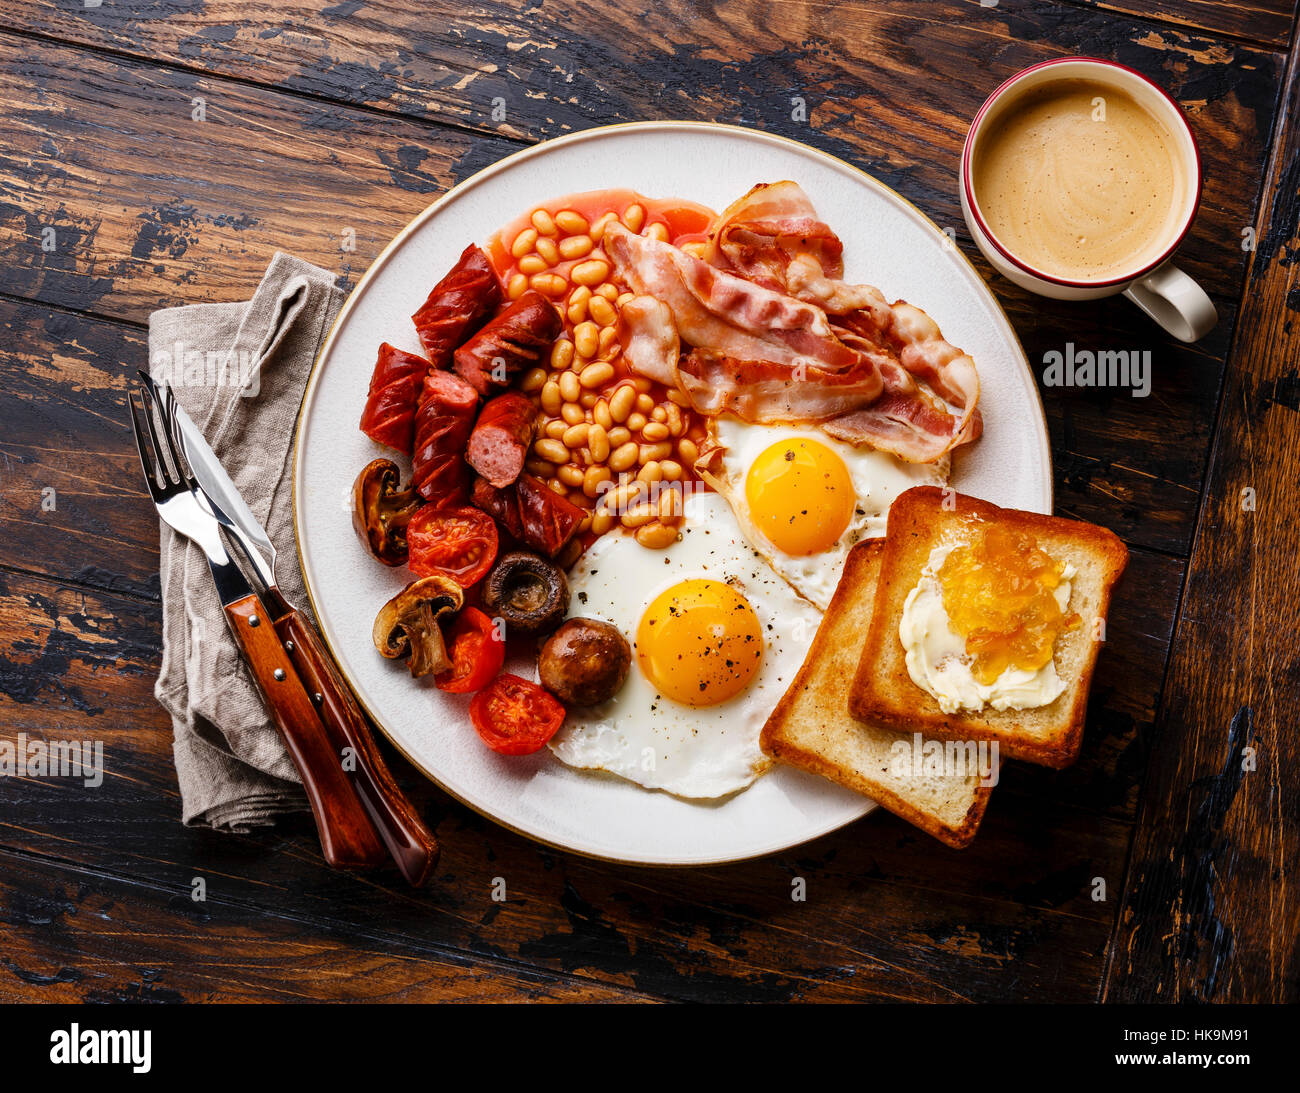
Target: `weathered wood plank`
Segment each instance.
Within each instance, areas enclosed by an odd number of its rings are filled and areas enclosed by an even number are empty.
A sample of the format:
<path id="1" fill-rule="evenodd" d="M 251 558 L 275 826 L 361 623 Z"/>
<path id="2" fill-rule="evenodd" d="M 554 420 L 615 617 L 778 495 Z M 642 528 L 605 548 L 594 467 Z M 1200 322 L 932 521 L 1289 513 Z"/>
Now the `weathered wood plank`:
<path id="1" fill-rule="evenodd" d="M 1294 491 L 1300 474 L 1300 387 L 1295 369 L 1300 337 L 1295 321 L 1300 295 L 1295 259 L 1300 252 L 1300 55 L 1293 54 L 1278 138 L 1267 177 L 1270 200 L 1260 216 L 1256 249 L 1215 440 L 1204 503 L 1159 720 L 1159 731 L 1109 969 L 1106 998 L 1117 1002 L 1194 1001 L 1295 1002 L 1300 996 L 1300 890 L 1294 870 L 1300 845 L 1296 803 L 1300 788 L 1300 748 L 1294 728 L 1295 698 L 1300 681 L 1296 636 L 1300 628 L 1300 583 L 1295 560 L 1300 547 Z"/>
<path id="2" fill-rule="evenodd" d="M 355 877 L 325 868 L 306 817 L 255 837 L 224 836 L 179 825 L 166 719 L 150 693 L 159 651 L 155 605 L 3 573 L 0 594 L 0 632 L 21 636 L 0 653 L 0 739 L 99 739 L 104 747 L 105 779 L 97 789 L 65 777 L 6 779 L 0 787 L 0 845 L 186 894 L 195 875 L 205 877 L 210 896 L 258 913 L 307 920 L 324 929 L 417 949 L 488 955 L 523 966 L 682 999 L 1009 998 L 1024 988 L 1071 1001 L 1095 998 L 1101 949 L 1112 925 L 1111 904 L 1093 902 L 1094 877 L 1118 885 L 1130 824 L 1007 785 L 996 794 L 981 836 L 967 852 L 950 851 L 883 813 L 785 856 L 719 869 L 685 871 L 643 870 L 591 862 L 543 849 L 463 809 L 394 759 L 395 768 L 443 839 L 444 861 L 429 893 L 411 894 L 392 873 Z M 791 899 L 796 875 L 806 881 L 807 901 Z M 491 898 L 497 877 L 506 884 L 506 902 Z"/>
<path id="3" fill-rule="evenodd" d="M 1296 6 L 1293 0 L 1257 0 L 1243 3 L 1220 0 L 1099 0 L 1069 0 L 1106 11 L 1132 15 L 1166 23 L 1195 32 L 1207 32 L 1267 45 L 1284 51 L 1289 44 Z"/>
<path id="4" fill-rule="evenodd" d="M 515 148 L 508 142 L 438 130 L 416 123 L 161 68 L 105 59 L 7 36 L 0 39 L 0 108 L 10 120 L 0 147 L 0 244 L 12 258 L 6 269 L 7 293 L 142 323 L 156 307 L 247 298 L 275 250 L 291 246 L 299 256 L 338 273 L 344 286 L 354 279 L 398 229 L 462 174 Z"/>
<path id="5" fill-rule="evenodd" d="M 833 109 L 855 82 L 873 84 L 877 65 L 890 70 L 886 92 L 896 87 L 923 88 L 929 75 L 949 81 L 969 75 L 969 58 L 986 59 L 1014 48 L 1101 55 L 1138 45 L 1173 50 L 1200 64 L 1213 63 L 1208 55 L 1236 45 L 1215 40 L 1220 33 L 1280 53 L 1288 46 L 1295 0 L 1117 0 L 1005 0 L 985 6 L 965 0 L 912 0 L 889 4 L 836 2 L 834 21 L 817 0 L 790 0 L 776 9 L 757 0 L 712 4 L 670 0 L 640 10 L 578 0 L 556 5 L 412 3 L 407 0 L 292 0 L 280 6 L 281 26 L 267 27 L 252 21 L 238 0 L 153 0 L 146 9 L 118 3 L 89 8 L 81 0 L 9 0 L 0 16 L 0 26 L 329 99 L 533 141 L 596 124 L 651 116 L 632 107 L 668 104 L 654 113 L 707 119 L 715 102 L 743 101 L 747 123 L 766 127 L 790 122 L 790 95 L 835 88 L 819 100 Z M 943 103 L 922 99 L 934 113 L 961 108 L 948 87 Z M 497 97 L 505 100 L 505 117 L 493 105 Z M 659 82 L 644 78 L 658 68 Z"/>
<path id="6" fill-rule="evenodd" d="M 132 327 L 0 298 L 0 423 L 0 565 L 76 580 L 102 588 L 152 597 L 159 596 L 157 515 L 139 504 L 140 471 L 126 415 L 126 390 L 137 368 L 147 367 L 148 349 L 144 332 Z"/>
<path id="7" fill-rule="evenodd" d="M 0 1002 L 160 1003 L 255 1002 L 559 1002 L 612 1003 L 652 1000 L 643 994 L 578 977 L 537 972 L 479 954 L 438 953 L 338 932 L 312 923 L 268 915 L 214 898 L 195 901 L 188 886 L 164 888 L 0 850 Z"/>

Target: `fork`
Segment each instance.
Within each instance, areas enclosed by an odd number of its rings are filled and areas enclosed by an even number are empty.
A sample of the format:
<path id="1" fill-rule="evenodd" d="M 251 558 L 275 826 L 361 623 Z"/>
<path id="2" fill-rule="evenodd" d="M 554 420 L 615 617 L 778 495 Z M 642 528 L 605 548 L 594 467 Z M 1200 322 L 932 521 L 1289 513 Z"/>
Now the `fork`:
<path id="1" fill-rule="evenodd" d="M 203 550 L 228 622 L 254 680 L 298 770 L 316 822 L 324 856 L 331 865 L 346 868 L 367 868 L 383 863 L 389 856 L 334 747 L 322 719 L 268 618 L 260 598 L 227 551 L 220 530 L 225 515 L 209 498 L 201 495 L 176 451 L 166 429 L 155 428 L 154 412 L 166 423 L 150 389 L 141 387 L 139 407 L 133 393 L 127 396 L 141 466 L 153 501 L 163 521 Z"/>

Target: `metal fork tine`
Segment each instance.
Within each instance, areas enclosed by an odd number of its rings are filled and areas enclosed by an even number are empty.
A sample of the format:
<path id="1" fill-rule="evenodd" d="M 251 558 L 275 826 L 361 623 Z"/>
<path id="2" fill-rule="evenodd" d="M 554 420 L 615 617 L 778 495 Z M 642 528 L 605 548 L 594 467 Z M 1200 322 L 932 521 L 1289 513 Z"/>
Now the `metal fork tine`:
<path id="1" fill-rule="evenodd" d="M 158 477 L 155 467 L 151 465 L 148 451 L 139 420 L 139 411 L 137 407 L 134 392 L 128 392 L 128 406 L 141 467 L 152 495 L 156 495 L 158 491 Z"/>
<path id="2" fill-rule="evenodd" d="M 180 434 L 180 425 L 174 412 L 175 396 L 170 386 L 156 380 L 148 373 L 143 370 L 136 371 L 146 389 L 153 395 L 161 422 L 169 437 L 170 442 L 168 450 L 173 465 L 186 485 L 193 490 L 198 488 L 198 484 L 185 457 Z"/>
<path id="3" fill-rule="evenodd" d="M 181 484 L 181 475 L 172 468 L 180 466 L 172 446 L 171 440 L 165 428 L 161 440 L 154 421 L 154 410 L 158 409 L 159 416 L 163 416 L 152 389 L 146 385 L 141 388 L 145 404 L 145 417 L 156 456 L 162 467 L 162 477 L 165 483 L 175 486 Z"/>

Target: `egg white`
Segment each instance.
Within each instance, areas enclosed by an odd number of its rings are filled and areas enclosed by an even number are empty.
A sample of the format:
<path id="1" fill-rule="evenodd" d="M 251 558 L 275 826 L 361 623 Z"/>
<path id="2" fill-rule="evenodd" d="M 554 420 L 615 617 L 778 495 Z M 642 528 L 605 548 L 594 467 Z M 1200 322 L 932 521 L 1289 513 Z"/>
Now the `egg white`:
<path id="1" fill-rule="evenodd" d="M 601 618 L 617 627 L 634 649 L 628 681 L 612 699 L 596 707 L 570 709 L 565 724 L 548 745 L 559 759 L 574 767 L 605 770 L 643 786 L 687 798 L 718 798 L 746 788 L 771 764 L 758 745 L 761 728 L 800 668 L 820 622 L 820 613 L 796 594 L 743 539 L 725 502 L 717 494 L 698 492 L 686 498 L 682 540 L 665 550 L 648 550 L 619 530 L 602 536 L 576 564 L 569 577 L 571 596 L 570 616 Z M 635 644 L 638 624 L 648 604 L 663 591 L 681 581 L 699 578 L 727 582 L 744 595 L 761 624 L 765 641 L 761 662 L 748 687 L 730 700 L 711 707 L 690 707 L 660 695 L 639 668 Z"/>
<path id="2" fill-rule="evenodd" d="M 948 455 L 930 464 L 909 463 L 883 451 L 846 444 L 813 427 L 748 424 L 728 416 L 710 420 L 710 437 L 723 449 L 712 484 L 726 498 L 747 540 L 788 583 L 824 612 L 841 577 L 850 548 L 861 539 L 884 536 L 890 504 L 904 491 L 918 485 L 947 485 L 950 465 Z M 759 531 L 746 494 L 746 479 L 755 460 L 772 444 L 789 439 L 811 439 L 831 450 L 843 461 L 854 487 L 857 502 L 850 523 L 835 544 L 824 552 L 798 557 L 781 551 Z"/>

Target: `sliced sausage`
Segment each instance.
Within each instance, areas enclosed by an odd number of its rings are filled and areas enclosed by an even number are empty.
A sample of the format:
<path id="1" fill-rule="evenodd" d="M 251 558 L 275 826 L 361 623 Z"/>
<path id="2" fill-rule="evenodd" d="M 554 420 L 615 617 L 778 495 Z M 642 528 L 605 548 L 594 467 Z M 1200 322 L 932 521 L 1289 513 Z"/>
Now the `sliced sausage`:
<path id="1" fill-rule="evenodd" d="M 438 507 L 463 503 L 468 493 L 468 467 L 465 461 L 465 454 L 478 403 L 477 393 L 466 383 L 451 373 L 432 371 L 425 376 L 419 409 L 416 414 L 414 449 L 412 455 L 413 479 L 417 490 L 427 502 Z"/>
<path id="2" fill-rule="evenodd" d="M 454 350 L 482 326 L 500 303 L 503 297 L 501 286 L 486 254 L 476 244 L 471 244 L 462 253 L 457 263 L 435 286 L 422 306 L 412 317 L 417 333 L 434 369 L 447 369 L 452 361 Z"/>
<path id="3" fill-rule="evenodd" d="M 512 485 L 520 475 L 534 434 L 536 409 L 531 400 L 521 393 L 511 391 L 493 398 L 482 407 L 468 443 L 467 459 L 473 469 L 495 487 L 502 488 Z"/>
<path id="4" fill-rule="evenodd" d="M 379 350 L 360 424 L 361 430 L 373 440 L 409 455 L 412 449 L 415 414 L 422 381 L 428 369 L 428 360 L 383 343 Z"/>
<path id="5" fill-rule="evenodd" d="M 574 538 L 586 512 L 548 488 L 544 483 L 525 473 L 510 487 L 499 489 L 483 478 L 475 479 L 470 502 L 490 515 L 509 533 L 526 546 L 552 559 Z"/>
<path id="6" fill-rule="evenodd" d="M 515 373 L 538 366 L 547 358 L 552 343 L 561 330 L 562 321 L 555 307 L 537 292 L 529 290 L 454 352 L 454 370 L 481 394 L 487 395 L 507 387 Z"/>

